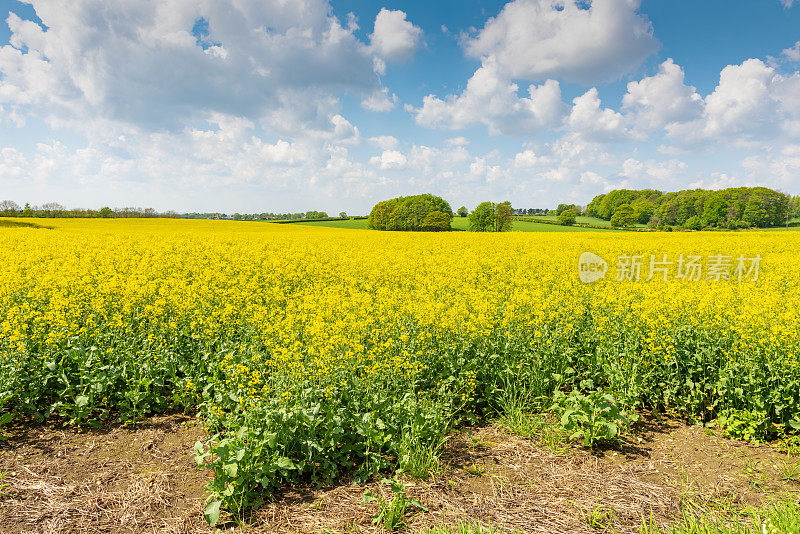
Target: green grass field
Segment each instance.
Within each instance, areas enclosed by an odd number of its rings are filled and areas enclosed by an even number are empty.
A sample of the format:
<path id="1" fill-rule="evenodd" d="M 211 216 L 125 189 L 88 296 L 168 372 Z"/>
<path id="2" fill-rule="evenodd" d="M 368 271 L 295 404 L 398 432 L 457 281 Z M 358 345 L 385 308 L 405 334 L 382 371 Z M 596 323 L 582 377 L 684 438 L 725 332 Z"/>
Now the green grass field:
<path id="1" fill-rule="evenodd" d="M 367 219 L 348 219 L 346 220 L 313 221 L 297 223 L 292 224 L 299 224 L 311 226 L 317 226 L 352 229 L 367 229 Z"/>
<path id="2" fill-rule="evenodd" d="M 594 231 L 591 229 L 576 227 L 559 226 L 551 224 L 522 221 L 515 221 L 513 227 L 513 231 L 530 232 L 569 232 Z M 353 229 L 367 229 L 367 219 L 348 220 L 324 221 L 311 221 L 303 223 L 295 223 L 312 226 L 318 226 Z M 458 231 L 464 231 L 468 229 L 468 218 L 455 217 L 451 224 L 453 230 Z"/>
<path id="3" fill-rule="evenodd" d="M 601 226 L 611 228 L 611 223 L 609 221 L 594 217 L 582 216 L 576 216 L 576 223 L 583 224 L 591 224 L 597 226 Z M 536 218 L 549 221 L 557 221 L 557 216 L 547 215 L 532 215 L 527 217 Z M 643 228 L 647 225 L 641 224 L 636 224 L 633 226 Z"/>
<path id="4" fill-rule="evenodd" d="M 596 229 L 576 227 L 568 227 L 549 224 L 515 220 L 512 231 L 529 232 L 556 232 L 597 231 Z M 353 229 L 367 229 L 367 219 L 347 219 L 349 220 L 314 221 L 294 223 L 312 226 L 318 226 Z M 576 223 L 589 224 L 597 226 L 603 226 L 609 229 L 608 231 L 620 231 L 611 229 L 610 222 L 597 218 L 580 216 L 576 218 Z M 464 231 L 468 229 L 468 218 L 454 217 L 451 224 L 453 231 Z M 778 227 L 762 229 L 768 231 L 800 231 L 800 227 Z M 554 216 L 534 216 L 543 220 L 554 221 L 558 218 Z M 646 226 L 637 223 L 637 227 L 643 228 Z M 800 220 L 796 219 L 791 222 Z"/>

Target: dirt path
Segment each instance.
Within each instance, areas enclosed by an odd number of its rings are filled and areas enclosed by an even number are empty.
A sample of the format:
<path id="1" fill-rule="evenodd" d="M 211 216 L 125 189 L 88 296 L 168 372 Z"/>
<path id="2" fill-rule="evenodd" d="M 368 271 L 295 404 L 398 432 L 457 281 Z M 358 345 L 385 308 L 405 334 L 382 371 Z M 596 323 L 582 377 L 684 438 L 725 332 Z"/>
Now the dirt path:
<path id="1" fill-rule="evenodd" d="M 554 452 L 532 440 L 515 437 L 497 425 L 463 431 L 449 439 L 443 458 L 443 474 L 427 482 L 406 480 L 408 497 L 418 499 L 429 510 L 409 519 L 409 531 L 420 532 L 427 526 L 460 521 L 476 521 L 526 533 L 565 532 L 595 532 L 612 526 L 616 532 L 637 532 L 643 516 L 666 523 L 688 498 L 699 506 L 719 502 L 736 505 L 767 503 L 773 496 L 800 492 L 800 483 L 790 467 L 800 463 L 771 447 L 758 447 L 709 435 L 703 429 L 672 423 L 663 426 L 645 425 L 620 448 L 594 452 L 573 448 Z M 195 419 L 183 416 L 156 417 L 134 429 L 121 427 L 85 432 L 19 423 L 6 431 L 11 437 L 0 445 L 0 473 L 7 471 L 0 499 L 0 531 L 12 533 L 189 532 L 215 532 L 205 525 L 201 511 L 203 488 L 211 475 L 197 468 L 191 453 L 194 443 L 206 434 Z M 377 531 L 371 520 L 378 506 L 361 503 L 365 489 L 390 497 L 389 487 L 378 483 L 358 485 L 344 481 L 332 488 L 292 488 L 253 514 L 249 526 L 233 531 L 304 533 Z"/>

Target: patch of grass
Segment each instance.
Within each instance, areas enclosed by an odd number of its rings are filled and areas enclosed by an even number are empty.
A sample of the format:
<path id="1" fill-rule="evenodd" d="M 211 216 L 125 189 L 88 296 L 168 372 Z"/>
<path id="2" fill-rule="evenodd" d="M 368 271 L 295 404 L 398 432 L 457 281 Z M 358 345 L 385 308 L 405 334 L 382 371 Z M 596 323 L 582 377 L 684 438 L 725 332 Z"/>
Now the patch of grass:
<path id="1" fill-rule="evenodd" d="M 785 482 L 791 482 L 796 484 L 800 484 L 800 464 L 791 460 L 787 459 L 787 461 L 782 465 L 780 469 L 781 473 L 780 479 Z"/>
<path id="2" fill-rule="evenodd" d="M 446 525 L 430 528 L 423 531 L 423 534 L 502 534 L 500 530 L 490 526 L 486 527 L 476 522 L 460 522 L 454 525 Z"/>
<path id="3" fill-rule="evenodd" d="M 578 224 L 589 224 L 589 225 L 605 227 L 611 229 L 611 222 L 600 218 L 584 216 L 577 216 L 575 222 Z M 558 222 L 558 217 L 553 215 L 533 215 L 527 216 L 526 214 L 525 218 L 539 219 L 543 221 L 554 222 Z M 636 223 L 632 227 L 641 228 L 646 228 L 645 224 Z"/>
<path id="4" fill-rule="evenodd" d="M 568 449 L 567 442 L 570 434 L 562 428 L 555 414 L 548 412 L 539 412 L 522 397 L 517 395 L 509 395 L 501 401 L 501 411 L 498 422 L 505 427 L 513 434 L 522 437 L 532 439 L 539 445 L 546 448 L 556 454 L 561 454 Z"/>
<path id="5" fill-rule="evenodd" d="M 652 518 L 642 518 L 642 523 L 639 529 L 640 534 L 797 534 L 800 530 L 800 505 L 788 500 L 775 503 L 765 507 L 756 509 L 752 508 L 737 510 L 732 507 L 728 507 L 718 511 L 705 511 L 696 509 L 690 505 L 684 508 L 682 515 L 675 523 L 667 527 L 659 527 Z"/>
<path id="6" fill-rule="evenodd" d="M 416 479 L 424 480 L 439 473 L 441 467 L 440 460 L 443 446 L 446 440 L 446 438 L 426 442 L 422 440 L 403 436 L 400 447 L 401 464 L 401 471 Z"/>
<path id="7" fill-rule="evenodd" d="M 406 526 L 407 514 L 413 507 L 418 510 L 417 515 L 428 510 L 417 499 L 408 499 L 405 494 L 405 486 L 400 482 L 396 480 L 382 479 L 382 483 L 390 485 L 393 495 L 391 500 L 383 497 L 382 492 L 375 495 L 368 491 L 364 493 L 363 503 L 377 502 L 379 507 L 379 512 L 373 518 L 373 523 L 382 525 L 387 530 L 403 530 Z"/>
<path id="8" fill-rule="evenodd" d="M 615 514 L 613 509 L 606 506 L 596 505 L 591 511 L 585 512 L 581 510 L 582 517 L 588 526 L 595 530 L 605 531 L 609 529 L 614 518 Z"/>
<path id="9" fill-rule="evenodd" d="M 305 222 L 299 222 L 295 224 L 306 226 L 329 227 L 335 228 L 354 229 L 367 229 L 367 219 L 348 219 L 346 220 L 311 221 Z"/>
<path id="10" fill-rule="evenodd" d="M 610 221 L 594 217 L 580 216 L 576 216 L 575 222 L 581 224 L 590 224 L 598 226 L 611 227 Z M 540 219 L 546 221 L 558 222 L 558 217 L 554 215 L 526 215 L 525 217 L 536 219 Z"/>
<path id="11" fill-rule="evenodd" d="M 598 231 L 594 229 L 578 227 L 556 225 L 544 223 L 539 223 L 527 221 L 520 221 L 515 219 L 512 228 L 512 232 L 575 232 Z M 469 226 L 469 222 L 468 218 L 454 217 L 451 226 L 454 230 L 468 230 Z"/>

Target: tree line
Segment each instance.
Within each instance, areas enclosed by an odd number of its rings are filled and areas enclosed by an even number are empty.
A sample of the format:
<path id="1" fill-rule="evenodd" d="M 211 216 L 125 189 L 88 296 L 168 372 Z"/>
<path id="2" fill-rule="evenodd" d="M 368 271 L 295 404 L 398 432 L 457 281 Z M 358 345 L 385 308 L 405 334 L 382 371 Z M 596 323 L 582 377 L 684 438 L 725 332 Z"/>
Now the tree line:
<path id="1" fill-rule="evenodd" d="M 180 214 L 174 211 L 160 212 L 152 208 L 125 207 L 121 208 L 115 208 L 105 207 L 98 209 L 67 208 L 59 203 L 51 202 L 38 206 L 27 203 L 22 206 L 11 200 L 1 200 L 0 205 L 0 217 L 66 218 L 175 218 L 200 219 L 260 220 L 325 219 L 330 218 L 326 212 L 318 211 L 310 211 L 294 213 L 277 213 L 243 214 L 236 213 L 231 215 L 219 212 L 199 213 L 186 213 Z M 338 217 L 343 218 L 347 217 L 346 212 L 341 212 Z"/>
<path id="2" fill-rule="evenodd" d="M 800 197 L 792 197 L 784 193 L 763 187 L 741 187 L 718 190 L 707 190 L 699 189 L 665 193 L 653 189 L 636 190 L 620 189 L 596 196 L 585 209 L 586 215 L 610 221 L 613 226 L 621 227 L 644 223 L 653 228 L 670 228 L 675 227 L 699 230 L 705 228 L 724 228 L 733 229 L 755 227 L 772 227 L 785 225 L 793 218 L 800 216 Z"/>
<path id="3" fill-rule="evenodd" d="M 214 219 L 244 221 L 273 220 L 293 220 L 304 219 L 308 220 L 327 219 L 331 217 L 325 212 L 313 211 L 290 213 L 274 213 L 270 212 L 246 214 L 236 213 L 230 214 L 214 212 L 210 213 L 184 213 L 181 217 L 189 219 Z M 346 218 L 347 214 L 344 212 L 339 212 L 339 218 Z"/>
<path id="4" fill-rule="evenodd" d="M 379 202 L 372 208 L 367 223 L 369 229 L 392 231 L 450 231 L 454 213 L 449 203 L 440 197 L 429 194 L 423 194 L 396 198 Z M 463 205 L 455 213 L 460 217 L 469 217 L 469 231 L 490 232 L 510 231 L 512 227 L 514 211 L 509 201 L 499 203 L 485 202 L 480 204 L 471 212 Z"/>
<path id="5" fill-rule="evenodd" d="M 7 217 L 59 218 L 178 218 L 182 216 L 174 211 L 159 212 L 152 208 L 142 208 L 132 207 L 116 208 L 104 207 L 97 210 L 91 209 L 69 208 L 54 202 L 42 204 L 41 206 L 32 206 L 28 203 L 20 207 L 16 202 L 9 200 L 1 200 L 0 205 L 0 216 Z"/>

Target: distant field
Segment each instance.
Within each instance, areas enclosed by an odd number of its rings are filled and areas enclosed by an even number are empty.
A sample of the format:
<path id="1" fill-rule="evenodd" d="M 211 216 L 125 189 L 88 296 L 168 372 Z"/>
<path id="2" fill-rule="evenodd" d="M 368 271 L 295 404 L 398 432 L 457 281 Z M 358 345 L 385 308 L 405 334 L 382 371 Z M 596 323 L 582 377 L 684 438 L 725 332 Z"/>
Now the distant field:
<path id="1" fill-rule="evenodd" d="M 780 227 L 768 228 L 762 230 L 771 231 L 800 231 L 800 226 L 796 226 L 792 227 Z"/>
<path id="2" fill-rule="evenodd" d="M 576 227 L 557 226 L 552 224 L 521 221 L 515 221 L 513 227 L 513 231 L 526 232 L 562 232 L 591 231 L 591 229 Z M 297 224 L 312 226 L 319 226 L 339 228 L 358 229 L 367 229 L 367 219 L 361 219 L 357 220 L 349 219 L 351 220 L 329 221 L 311 221 Z M 468 226 L 468 218 L 455 217 L 451 225 L 453 230 L 460 231 L 467 230 Z"/>
<path id="3" fill-rule="evenodd" d="M 589 224 L 606 227 L 611 227 L 610 221 L 608 221 L 598 218 L 594 217 L 580 216 L 576 216 L 576 222 L 580 224 Z M 557 221 L 557 216 L 542 216 L 532 215 L 525 217 L 538 218 L 544 220 L 553 221 Z M 641 224 L 636 224 L 633 226 L 643 228 L 647 225 Z"/>
<path id="4" fill-rule="evenodd" d="M 599 226 L 610 227 L 610 222 L 599 218 L 582 216 L 576 216 L 576 223 L 587 224 L 591 224 Z M 547 221 L 556 221 L 558 220 L 557 216 L 551 215 L 525 215 L 524 217 L 539 219 Z"/>
<path id="5" fill-rule="evenodd" d="M 352 229 L 366 229 L 367 219 L 348 219 L 346 220 L 314 221 L 302 222 L 297 224 L 312 226 L 317 226 Z"/>

